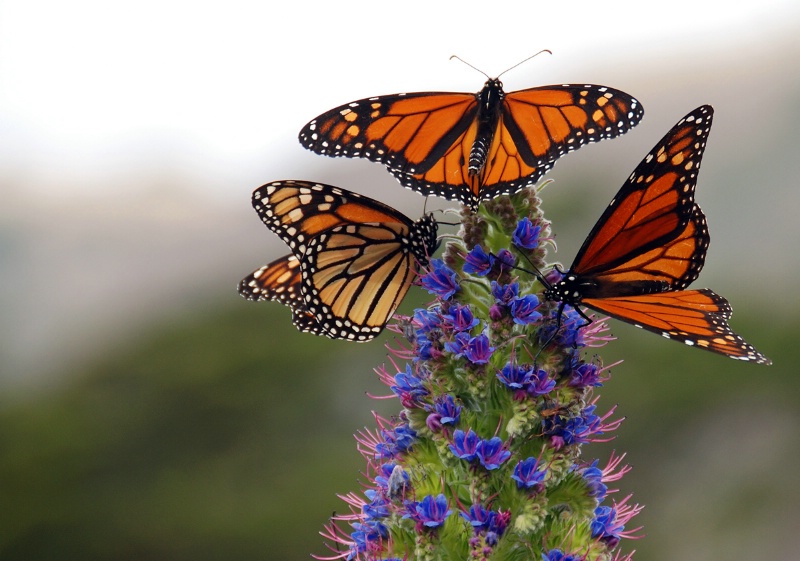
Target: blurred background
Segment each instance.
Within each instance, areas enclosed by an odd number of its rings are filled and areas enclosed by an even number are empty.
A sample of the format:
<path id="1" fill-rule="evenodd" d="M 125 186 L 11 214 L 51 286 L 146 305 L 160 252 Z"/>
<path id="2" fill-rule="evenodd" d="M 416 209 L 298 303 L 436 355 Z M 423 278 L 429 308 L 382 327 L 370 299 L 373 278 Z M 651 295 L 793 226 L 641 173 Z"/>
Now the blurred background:
<path id="1" fill-rule="evenodd" d="M 698 287 L 709 286 L 733 302 L 733 327 L 776 363 L 768 368 L 744 364 L 665 341 L 612 321 L 616 341 L 601 350 L 606 363 L 625 358 L 602 392 L 601 410 L 613 406 L 628 419 L 611 445 L 586 447 L 585 456 L 606 458 L 610 450 L 626 451 L 634 470 L 618 486 L 647 507 L 638 520 L 647 536 L 631 545 L 640 560 L 795 558 L 800 515 L 796 468 L 800 459 L 800 385 L 789 351 L 799 333 L 800 238 L 797 137 L 800 120 L 800 5 L 791 0 L 745 3 L 537 2 L 254 2 L 0 0 L 0 539 L 0 559 L 289 560 L 326 552 L 317 533 L 332 512 L 345 507 L 334 495 L 356 489 L 363 465 L 351 434 L 372 422 L 371 409 L 391 416 L 399 404 L 371 400 L 365 393 L 384 393 L 371 370 L 386 357 L 382 342 L 361 345 L 324 340 L 294 331 L 288 310 L 277 304 L 247 304 L 234 290 L 242 276 L 288 251 L 258 220 L 250 205 L 250 191 L 269 180 L 296 178 L 324 181 L 379 198 L 415 218 L 423 212 L 423 198 L 401 186 L 377 163 L 319 157 L 300 148 L 295 135 L 307 121 L 330 107 L 371 95 L 424 90 L 478 91 L 486 78 L 448 57 L 454 53 L 493 76 L 542 48 L 553 50 L 502 76 L 507 91 L 552 83 L 586 82 L 609 85 L 637 96 L 647 111 L 641 124 L 623 137 L 585 148 L 560 160 L 548 177 L 556 181 L 543 193 L 546 215 L 554 224 L 562 262 L 568 264 L 611 197 L 657 140 L 689 110 L 708 102 L 717 110 L 696 196 L 708 219 L 713 240 Z M 402 309 L 421 305 L 426 297 L 415 289 Z"/>

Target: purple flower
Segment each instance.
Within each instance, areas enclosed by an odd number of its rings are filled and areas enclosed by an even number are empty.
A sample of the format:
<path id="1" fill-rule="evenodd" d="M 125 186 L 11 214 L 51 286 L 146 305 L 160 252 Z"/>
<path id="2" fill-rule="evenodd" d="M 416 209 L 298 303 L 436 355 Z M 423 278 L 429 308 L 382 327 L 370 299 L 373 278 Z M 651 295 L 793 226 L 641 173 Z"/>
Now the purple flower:
<path id="1" fill-rule="evenodd" d="M 362 510 L 368 520 L 373 520 L 387 517 L 390 515 L 389 502 L 373 489 L 369 489 L 365 491 L 365 495 L 372 501 L 363 505 Z"/>
<path id="2" fill-rule="evenodd" d="M 549 394 L 552 391 L 556 384 L 555 380 L 549 378 L 547 372 L 542 369 L 537 369 L 531 372 L 529 383 L 527 390 L 529 394 L 537 396 Z"/>
<path id="3" fill-rule="evenodd" d="M 394 378 L 395 382 L 390 388 L 400 399 L 404 407 L 411 408 L 419 407 L 421 399 L 430 393 L 424 386 L 423 380 L 412 373 L 410 364 L 406 364 L 406 371 L 396 374 Z"/>
<path id="4" fill-rule="evenodd" d="M 501 249 L 497 254 L 496 258 L 496 262 L 500 263 L 500 268 L 501 272 L 512 269 L 516 263 L 516 259 L 512 253 L 507 249 Z"/>
<path id="5" fill-rule="evenodd" d="M 490 346 L 488 336 L 484 334 L 477 335 L 479 336 L 471 337 L 464 350 L 464 356 L 473 364 L 486 364 L 489 360 L 496 347 Z"/>
<path id="6" fill-rule="evenodd" d="M 621 534 L 624 530 L 624 525 L 619 523 L 617 519 L 617 512 L 615 508 L 607 506 L 600 506 L 595 509 L 594 514 L 595 518 L 591 523 L 591 527 L 592 537 L 605 541 L 611 547 L 615 547 L 621 538 Z"/>
<path id="7" fill-rule="evenodd" d="M 599 369 L 596 364 L 582 362 L 577 368 L 573 369 L 570 375 L 569 386 L 578 388 L 583 387 L 595 386 L 596 387 L 602 386 L 602 382 L 600 380 Z"/>
<path id="8" fill-rule="evenodd" d="M 574 443 L 585 443 L 590 442 L 593 435 L 602 435 L 604 430 L 602 419 L 594 414 L 595 406 L 591 405 L 582 410 L 580 416 L 570 418 L 560 415 L 556 415 L 551 418 L 547 418 L 543 420 L 543 427 L 546 434 L 551 437 L 554 445 L 557 449 L 564 445 L 570 445 Z"/>
<path id="9" fill-rule="evenodd" d="M 506 285 L 502 285 L 492 280 L 491 287 L 491 291 L 498 304 L 509 305 L 514 299 L 518 297 L 519 291 L 519 284 L 516 282 Z"/>
<path id="10" fill-rule="evenodd" d="M 378 544 L 389 537 L 389 532 L 385 525 L 377 521 L 370 521 L 363 523 L 353 522 L 352 525 L 355 531 L 350 535 L 353 542 L 350 548 L 350 553 L 347 558 L 349 561 L 372 549 L 379 548 Z"/>
<path id="11" fill-rule="evenodd" d="M 487 524 L 486 541 L 488 545 L 492 546 L 496 545 L 499 539 L 503 534 L 509 523 L 511 515 L 510 509 L 506 511 L 490 512 L 489 519 Z"/>
<path id="12" fill-rule="evenodd" d="M 531 370 L 530 366 L 525 367 L 509 362 L 503 367 L 501 371 L 496 374 L 497 378 L 506 386 L 513 389 L 523 389 L 523 387 L 529 384 L 530 380 Z"/>
<path id="13" fill-rule="evenodd" d="M 577 348 L 585 346 L 585 340 L 583 336 L 582 329 L 587 325 L 587 321 L 573 308 L 566 306 L 563 311 L 560 318 L 560 326 L 558 332 L 555 331 L 559 320 L 558 310 L 554 311 L 549 322 L 539 330 L 539 339 L 542 344 L 553 341 L 560 346 Z"/>
<path id="14" fill-rule="evenodd" d="M 425 496 L 422 501 L 409 503 L 407 507 L 408 514 L 403 517 L 414 519 L 417 523 L 429 528 L 435 528 L 441 526 L 452 511 L 448 506 L 447 500 L 444 494 L 440 494 L 435 497 L 432 495 Z"/>
<path id="15" fill-rule="evenodd" d="M 534 226 L 528 217 L 524 217 L 518 224 L 512 236 L 512 243 L 518 247 L 528 249 L 537 249 L 539 241 L 539 236 L 541 229 L 540 225 Z"/>
<path id="16" fill-rule="evenodd" d="M 483 364 L 487 363 L 495 348 L 490 346 L 488 336 L 481 334 L 472 338 L 467 332 L 461 332 L 456 334 L 454 340 L 450 342 L 445 342 L 444 349 L 457 357 L 466 357 L 468 361 L 474 364 Z"/>
<path id="17" fill-rule="evenodd" d="M 480 323 L 480 320 L 474 317 L 469 305 L 452 304 L 448 312 L 442 315 L 442 320 L 456 332 L 469 331 Z"/>
<path id="18" fill-rule="evenodd" d="M 447 300 L 453 296 L 459 289 L 457 278 L 457 274 L 451 269 L 440 259 L 435 259 L 431 261 L 431 268 L 429 272 L 421 277 L 420 281 L 423 287 L 443 300 Z"/>
<path id="19" fill-rule="evenodd" d="M 530 457 L 517 463 L 511 478 L 517 482 L 518 488 L 525 488 L 527 489 L 534 488 L 538 490 L 543 487 L 543 481 L 546 474 L 546 468 L 539 471 L 538 461 L 535 457 Z"/>
<path id="20" fill-rule="evenodd" d="M 491 512 L 492 511 L 485 509 L 481 504 L 473 504 L 469 509 L 469 513 L 463 512 L 459 512 L 460 516 L 469 522 L 471 526 L 477 529 L 481 528 L 485 528 L 488 524 Z"/>
<path id="21" fill-rule="evenodd" d="M 542 554 L 542 561 L 580 561 L 582 558 L 582 556 L 575 556 L 571 554 L 567 554 L 563 553 L 560 549 L 553 549 L 548 552 Z"/>
<path id="22" fill-rule="evenodd" d="M 595 460 L 591 465 L 583 469 L 581 473 L 582 476 L 586 481 L 590 496 L 595 497 L 600 503 L 605 498 L 607 491 L 607 487 L 603 482 L 603 472 L 597 466 L 599 460 Z"/>
<path id="23" fill-rule="evenodd" d="M 487 544 L 491 546 L 495 545 L 504 532 L 510 519 L 510 511 L 502 512 L 496 512 L 489 510 L 478 504 L 473 504 L 470 508 L 468 513 L 461 511 L 460 516 L 469 522 L 474 529 L 476 535 L 485 534 Z"/>
<path id="24" fill-rule="evenodd" d="M 407 425 L 401 425 L 391 430 L 385 429 L 381 431 L 382 441 L 377 443 L 375 450 L 379 458 L 388 459 L 394 458 L 398 454 L 408 450 L 413 444 L 416 438 L 416 432 Z"/>
<path id="25" fill-rule="evenodd" d="M 474 431 L 470 428 L 466 433 L 460 429 L 455 430 L 453 434 L 453 442 L 449 446 L 452 453 L 456 456 L 467 461 L 471 461 L 476 458 L 478 446 L 482 441 Z"/>
<path id="26" fill-rule="evenodd" d="M 494 263 L 494 257 L 486 253 L 480 245 L 476 245 L 465 257 L 465 262 L 463 266 L 463 271 L 468 274 L 473 274 L 479 276 L 486 276 L 491 270 Z"/>
<path id="27" fill-rule="evenodd" d="M 441 319 L 438 310 L 416 309 L 413 317 L 415 322 L 418 326 L 418 333 L 427 334 L 441 327 Z"/>
<path id="28" fill-rule="evenodd" d="M 438 351 L 434 347 L 433 343 L 426 338 L 422 338 L 418 340 L 418 344 L 417 355 L 414 359 L 416 361 L 422 360 L 423 361 L 431 360 L 435 355 Z"/>
<path id="29" fill-rule="evenodd" d="M 397 446 L 400 451 L 404 451 L 410 448 L 413 444 L 417 436 L 416 432 L 408 424 L 397 426 L 394 430 Z"/>
<path id="30" fill-rule="evenodd" d="M 481 464 L 488 470 L 493 470 L 499 468 L 501 464 L 505 462 L 511 455 L 509 451 L 503 448 L 503 441 L 498 437 L 494 437 L 488 440 L 482 440 L 478 445 L 476 455 Z"/>
<path id="31" fill-rule="evenodd" d="M 431 431 L 436 432 L 441 431 L 443 424 L 449 424 L 454 425 L 459 423 L 462 406 L 456 406 L 453 397 L 447 393 L 436 398 L 434 405 L 434 412 L 430 413 L 426 419 L 426 424 Z"/>
<path id="32" fill-rule="evenodd" d="M 440 422 L 443 424 L 458 424 L 462 407 L 456 405 L 452 396 L 448 394 L 446 394 L 437 398 L 434 405 L 436 411 L 440 416 Z"/>
<path id="33" fill-rule="evenodd" d="M 456 333 L 454 340 L 444 344 L 444 349 L 457 357 L 463 356 L 471 338 L 469 333 L 464 332 Z"/>
<path id="34" fill-rule="evenodd" d="M 520 298 L 516 298 L 511 301 L 511 312 L 514 323 L 525 325 L 533 323 L 541 319 L 543 315 L 536 310 L 540 304 L 536 295 L 530 294 Z"/>

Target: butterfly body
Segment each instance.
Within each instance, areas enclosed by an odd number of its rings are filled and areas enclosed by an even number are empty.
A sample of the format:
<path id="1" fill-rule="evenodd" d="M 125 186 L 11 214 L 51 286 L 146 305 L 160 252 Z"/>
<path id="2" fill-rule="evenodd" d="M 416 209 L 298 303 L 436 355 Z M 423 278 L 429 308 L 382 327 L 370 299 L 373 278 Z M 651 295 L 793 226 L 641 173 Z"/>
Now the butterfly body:
<path id="1" fill-rule="evenodd" d="M 429 256 L 437 247 L 437 223 L 429 214 L 414 222 L 394 209 L 375 200 L 329 185 L 299 181 L 283 181 L 266 184 L 253 192 L 253 205 L 263 222 L 291 248 L 292 254 L 257 270 L 240 283 L 239 291 L 246 299 L 277 300 L 293 310 L 293 322 L 299 330 L 338 339 L 367 341 L 379 334 L 407 292 L 419 267 L 427 265 Z"/>
<path id="2" fill-rule="evenodd" d="M 660 335 L 737 359 L 767 364 L 771 362 L 731 329 L 727 322 L 732 312 L 728 301 L 708 289 L 685 290 L 698 276 L 704 264 L 710 238 L 704 215 L 694 200 L 697 175 L 712 122 L 713 108 L 703 105 L 682 118 L 640 163 L 609 205 L 582 245 L 571 266 L 561 280 L 546 286 L 543 297 L 559 304 L 559 317 L 566 305 L 587 307 Z"/>
<path id="3" fill-rule="evenodd" d="M 403 185 L 421 193 L 459 201 L 475 209 L 481 203 L 535 184 L 559 157 L 588 143 L 621 135 L 641 121 L 644 112 L 637 100 L 622 91 L 598 85 L 555 85 L 505 92 L 499 79 L 489 79 L 479 93 L 425 92 L 396 94 L 366 98 L 331 109 L 312 120 L 300 131 L 299 140 L 303 146 L 317 153 L 330 156 L 361 157 L 384 164 Z"/>
<path id="4" fill-rule="evenodd" d="M 502 104 L 505 94 L 502 84 L 499 79 L 490 79 L 485 84 L 482 90 L 476 95 L 478 103 L 476 116 L 477 126 L 476 134 L 470 151 L 468 171 L 470 176 L 478 175 L 484 168 L 501 113 Z"/>
<path id="5" fill-rule="evenodd" d="M 604 282 L 594 278 L 586 278 L 573 274 L 568 274 L 561 280 L 545 290 L 544 295 L 550 301 L 567 302 L 573 305 L 577 305 L 584 299 L 605 298 L 617 296 L 639 295 L 663 292 L 670 289 L 669 284 L 663 281 L 631 281 L 624 283 L 612 283 Z"/>

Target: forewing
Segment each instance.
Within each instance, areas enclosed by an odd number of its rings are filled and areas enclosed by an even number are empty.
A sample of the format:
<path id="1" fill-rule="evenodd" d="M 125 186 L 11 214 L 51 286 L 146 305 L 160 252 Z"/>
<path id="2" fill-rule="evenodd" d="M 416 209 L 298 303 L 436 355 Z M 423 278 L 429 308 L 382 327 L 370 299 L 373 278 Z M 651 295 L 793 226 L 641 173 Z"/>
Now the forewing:
<path id="1" fill-rule="evenodd" d="M 711 124 L 713 111 L 710 106 L 702 106 L 687 115 L 665 136 L 637 167 L 603 214 L 587 238 L 575 259 L 571 271 L 582 277 L 604 277 L 633 281 L 647 281 L 663 274 L 673 288 L 683 287 L 696 278 L 703 263 L 707 246 L 707 235 L 702 214 L 694 202 L 694 191 L 699 167 Z M 679 259 L 660 259 L 661 254 L 671 256 L 671 250 L 684 257 Z"/>
<path id="2" fill-rule="evenodd" d="M 567 85 L 545 86 L 510 92 L 505 97 L 503 105 L 503 120 L 522 160 L 531 168 L 540 168 L 583 145 L 623 134 L 639 123 L 644 113 L 641 104 L 629 94 L 609 87 L 597 85 Z"/>
<path id="3" fill-rule="evenodd" d="M 296 180 L 271 182 L 256 189 L 252 196 L 252 203 L 261 220 L 289 246 L 294 254 L 300 257 L 304 254 L 309 240 L 327 230 L 348 224 L 373 223 L 402 224 L 409 228 L 411 221 L 401 213 L 390 207 L 372 199 L 330 185 Z"/>
<path id="4" fill-rule="evenodd" d="M 440 92 L 420 92 L 380 96 L 354 101 L 323 113 L 304 126 L 298 137 L 303 146 L 317 153 L 330 156 L 361 157 L 387 165 L 390 169 L 407 174 L 424 173 L 455 144 L 475 118 L 477 102 L 475 94 Z"/>

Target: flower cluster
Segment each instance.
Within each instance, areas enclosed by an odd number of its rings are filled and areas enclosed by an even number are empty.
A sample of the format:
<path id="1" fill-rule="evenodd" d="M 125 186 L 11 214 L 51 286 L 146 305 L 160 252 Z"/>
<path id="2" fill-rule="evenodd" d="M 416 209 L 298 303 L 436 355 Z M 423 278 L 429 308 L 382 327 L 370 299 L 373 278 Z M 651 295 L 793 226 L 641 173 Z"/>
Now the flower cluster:
<path id="1" fill-rule="evenodd" d="M 478 214 L 464 214 L 459 239 L 448 244 L 442 259 L 433 259 L 418 281 L 436 300 L 390 327 L 398 334 L 390 348 L 389 363 L 375 370 L 403 407 L 392 420 L 376 416 L 377 427 L 357 434 L 358 447 L 368 465 L 363 492 L 343 496 L 351 511 L 334 516 L 324 533 L 331 543 L 332 559 L 362 560 L 417 559 L 541 559 L 545 561 L 631 559 L 619 552 L 620 541 L 637 537 L 638 528 L 629 528 L 631 520 L 642 509 L 627 497 L 615 502 L 610 485 L 630 469 L 614 454 L 603 468 L 598 460 L 581 460 L 582 445 L 607 440 L 620 423 L 613 410 L 600 413 L 594 391 L 608 379 L 609 369 L 598 357 L 587 357 L 584 349 L 602 346 L 610 340 L 604 319 L 592 318 L 591 323 L 571 308 L 561 309 L 540 298 L 548 278 L 542 278 L 550 236 L 549 223 L 542 217 L 536 192 L 530 188 L 512 197 L 500 197 L 482 206 Z"/>

